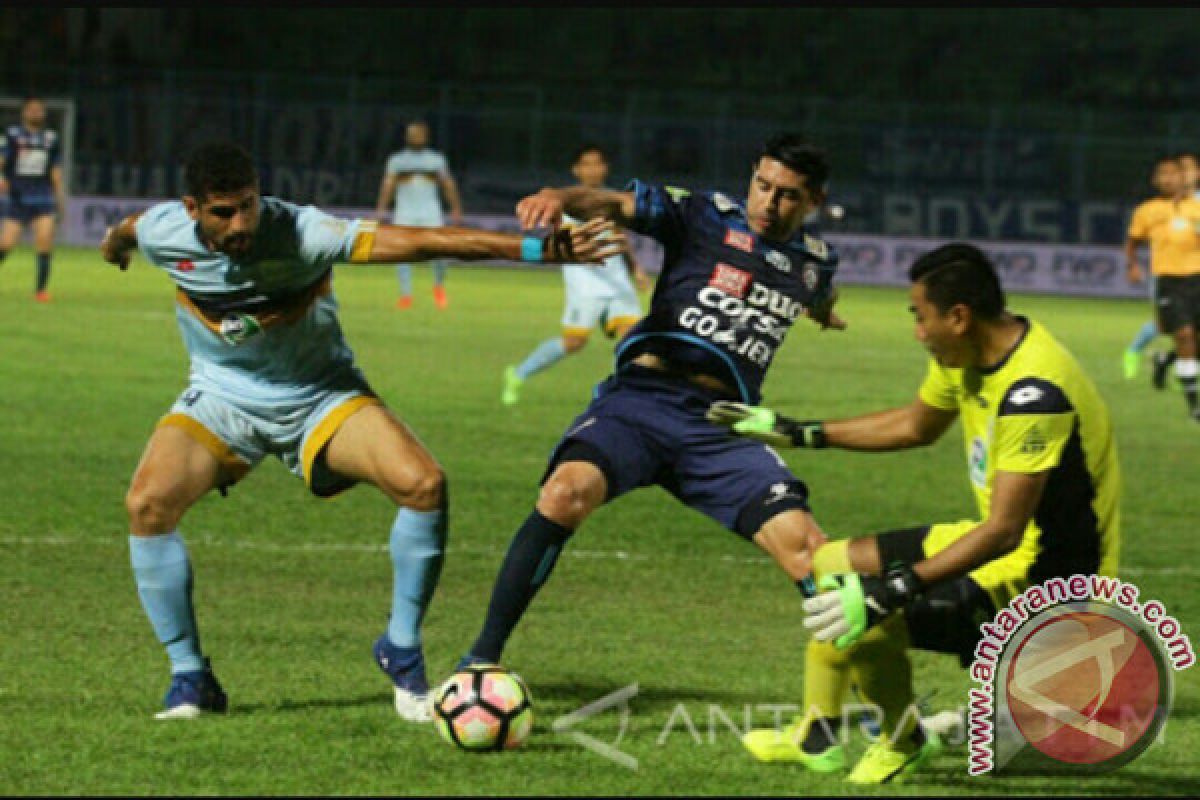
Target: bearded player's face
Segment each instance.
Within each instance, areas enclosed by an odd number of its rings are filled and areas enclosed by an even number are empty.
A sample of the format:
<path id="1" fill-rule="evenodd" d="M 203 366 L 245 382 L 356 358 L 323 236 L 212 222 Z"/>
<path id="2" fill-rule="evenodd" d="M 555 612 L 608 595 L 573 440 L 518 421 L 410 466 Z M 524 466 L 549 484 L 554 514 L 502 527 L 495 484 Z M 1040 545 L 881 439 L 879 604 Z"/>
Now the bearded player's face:
<path id="1" fill-rule="evenodd" d="M 249 187 L 235 192 L 213 193 L 201 199 L 188 196 L 184 198 L 185 206 L 193 219 L 197 221 L 204 241 L 210 248 L 235 258 L 243 257 L 248 254 L 253 244 L 260 218 L 260 198 L 258 187 Z"/>
<path id="2" fill-rule="evenodd" d="M 752 176 L 747 196 L 747 214 L 749 227 L 756 233 L 766 238 L 784 242 L 794 235 L 808 215 L 818 207 L 823 198 L 808 187 L 806 177 L 794 171 L 775 159 L 765 155 L 759 162 Z"/>

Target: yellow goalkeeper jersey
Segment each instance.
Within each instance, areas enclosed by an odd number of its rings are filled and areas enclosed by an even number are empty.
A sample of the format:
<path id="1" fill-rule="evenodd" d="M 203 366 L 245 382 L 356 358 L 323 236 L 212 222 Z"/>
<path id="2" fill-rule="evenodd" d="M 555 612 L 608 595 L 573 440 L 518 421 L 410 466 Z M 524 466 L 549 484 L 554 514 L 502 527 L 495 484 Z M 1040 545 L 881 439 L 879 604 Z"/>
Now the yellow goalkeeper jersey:
<path id="1" fill-rule="evenodd" d="M 1114 436 L 1106 404 L 1073 356 L 1042 325 L 1018 316 L 1028 326 L 1023 337 L 1002 362 L 988 369 L 958 369 L 941 367 L 932 359 L 918 395 L 922 401 L 934 408 L 957 411 L 962 423 L 968 475 L 982 519 L 988 519 L 995 474 L 1000 471 L 1031 474 L 1051 470 L 1042 498 L 1018 548 L 979 569 L 982 585 L 1008 584 L 1010 593 L 1052 577 L 1079 574 L 1116 575 L 1120 540 L 1119 498 L 1120 477 Z"/>

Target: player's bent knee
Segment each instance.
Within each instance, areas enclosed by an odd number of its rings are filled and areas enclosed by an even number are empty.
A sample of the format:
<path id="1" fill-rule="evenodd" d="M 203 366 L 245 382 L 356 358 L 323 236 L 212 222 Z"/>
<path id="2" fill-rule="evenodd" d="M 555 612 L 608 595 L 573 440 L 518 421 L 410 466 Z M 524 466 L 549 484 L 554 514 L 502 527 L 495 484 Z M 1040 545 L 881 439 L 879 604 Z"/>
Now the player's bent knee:
<path id="1" fill-rule="evenodd" d="M 546 517 L 562 525 L 573 528 L 578 527 L 598 504 L 597 498 L 603 499 L 603 489 L 593 486 L 584 478 L 559 469 L 542 486 L 536 507 Z"/>
<path id="2" fill-rule="evenodd" d="M 167 533 L 174 529 L 186 509 L 166 493 L 151 487 L 134 485 L 126 494 L 125 503 L 131 530 L 136 535 L 151 535 Z"/>
<path id="3" fill-rule="evenodd" d="M 563 342 L 565 351 L 570 354 L 579 352 L 586 346 L 589 340 L 585 337 L 564 337 Z"/>
<path id="4" fill-rule="evenodd" d="M 387 492 L 398 504 L 416 511 L 433 511 L 444 507 L 447 496 L 447 483 L 445 473 L 437 466 L 422 469 L 417 475 L 410 476 L 405 480 L 392 482 Z"/>

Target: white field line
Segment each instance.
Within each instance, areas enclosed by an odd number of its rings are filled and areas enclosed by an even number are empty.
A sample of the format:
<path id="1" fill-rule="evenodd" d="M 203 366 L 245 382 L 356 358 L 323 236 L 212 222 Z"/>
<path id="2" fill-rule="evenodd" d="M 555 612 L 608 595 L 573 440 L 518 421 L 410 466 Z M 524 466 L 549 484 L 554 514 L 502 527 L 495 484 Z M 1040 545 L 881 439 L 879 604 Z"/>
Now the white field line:
<path id="1" fill-rule="evenodd" d="M 352 553 L 387 553 L 387 543 L 374 544 L 338 542 L 258 542 L 233 540 L 204 535 L 189 535 L 184 538 L 189 546 L 216 547 L 268 552 L 307 553 L 345 552 Z M 633 553 L 622 550 L 599 550 L 568 547 L 563 552 L 564 556 L 583 559 L 641 562 L 655 561 L 710 562 L 749 564 L 770 564 L 772 559 L 764 555 L 744 556 L 723 555 L 718 557 L 681 555 L 672 553 Z M 27 536 L 12 536 L 0 537 L 0 546 L 125 546 L 125 538 L 99 537 L 75 537 L 50 535 L 41 537 Z M 1121 576 L 1200 576 L 1200 567 L 1182 565 L 1169 567 L 1126 567 L 1119 570 Z M 461 555 L 502 557 L 507 548 L 464 545 L 456 543 L 452 536 L 447 550 L 450 556 Z"/>

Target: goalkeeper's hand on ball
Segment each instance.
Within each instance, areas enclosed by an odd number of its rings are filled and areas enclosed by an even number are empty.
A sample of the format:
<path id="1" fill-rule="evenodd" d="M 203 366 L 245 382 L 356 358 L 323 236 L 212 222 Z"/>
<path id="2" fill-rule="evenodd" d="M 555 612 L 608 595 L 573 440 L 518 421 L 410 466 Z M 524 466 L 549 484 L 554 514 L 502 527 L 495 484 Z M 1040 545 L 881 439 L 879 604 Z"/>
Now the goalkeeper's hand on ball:
<path id="1" fill-rule="evenodd" d="M 707 421 L 729 428 L 736 434 L 759 440 L 776 447 L 786 448 L 797 447 L 822 448 L 827 445 L 823 425 L 820 421 L 797 421 L 776 412 L 768 408 L 727 401 L 717 401 L 711 405 L 706 414 Z"/>
<path id="2" fill-rule="evenodd" d="M 839 650 L 850 647 L 860 639 L 865 632 L 916 598 L 923 590 L 922 582 L 909 565 L 891 570 L 884 578 L 853 573 L 848 573 L 823 577 L 818 587 L 825 591 L 804 601 L 803 606 L 806 616 L 804 624 L 818 641 L 832 641 Z"/>

